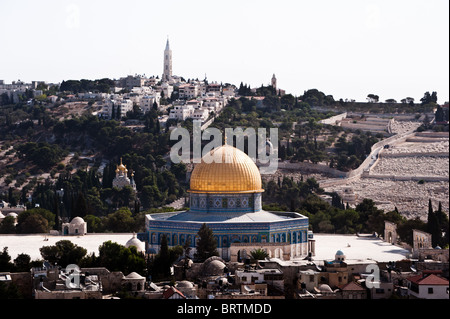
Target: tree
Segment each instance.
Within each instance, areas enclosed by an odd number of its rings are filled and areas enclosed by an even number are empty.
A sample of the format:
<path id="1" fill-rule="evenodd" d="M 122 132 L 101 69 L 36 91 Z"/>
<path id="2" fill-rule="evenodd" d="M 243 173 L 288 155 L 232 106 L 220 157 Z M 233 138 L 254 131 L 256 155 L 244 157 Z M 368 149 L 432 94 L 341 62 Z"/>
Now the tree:
<path id="1" fill-rule="evenodd" d="M 437 216 L 433 209 L 431 199 L 429 199 L 429 203 L 427 221 L 427 232 L 431 234 L 432 236 L 432 246 L 435 247 L 438 245 L 441 240 L 442 234 Z"/>
<path id="2" fill-rule="evenodd" d="M 72 219 L 76 217 L 85 217 L 88 210 L 86 200 L 82 192 L 79 192 L 75 203 L 74 208 L 72 211 L 71 216 Z"/>
<path id="3" fill-rule="evenodd" d="M 167 236 L 163 234 L 161 239 L 160 248 L 157 265 L 158 265 L 157 269 L 158 269 L 160 274 L 164 276 L 168 276 L 170 273 L 170 259 L 168 243 Z"/>
<path id="4" fill-rule="evenodd" d="M 444 113 L 443 108 L 439 105 L 438 105 L 436 110 L 435 117 L 435 121 L 438 122 L 443 122 L 444 120 Z"/>
<path id="5" fill-rule="evenodd" d="M 269 257 L 269 255 L 266 250 L 262 249 L 263 248 L 259 248 L 254 250 L 250 253 L 253 259 L 257 261 L 262 260 L 263 260 L 268 257 Z"/>
<path id="6" fill-rule="evenodd" d="M 11 257 L 8 252 L 8 247 L 4 247 L 2 252 L 0 254 L 0 270 L 3 271 L 8 272 L 13 271 L 14 264 L 9 261 L 11 261 Z"/>
<path id="7" fill-rule="evenodd" d="M 368 94 L 367 99 L 369 103 L 378 103 L 379 100 L 379 96 L 374 94 Z"/>
<path id="8" fill-rule="evenodd" d="M 424 97 L 420 100 L 422 104 L 422 105 L 426 105 L 432 103 L 437 103 L 437 92 L 433 91 L 431 95 L 428 91 L 424 93 Z"/>
<path id="9" fill-rule="evenodd" d="M 134 219 L 133 219 L 131 211 L 127 207 L 123 207 L 115 212 L 108 215 L 105 222 L 107 229 L 113 232 L 117 233 L 126 232 L 130 232 L 134 231 L 135 223 Z"/>
<path id="10" fill-rule="evenodd" d="M 6 216 L 0 224 L 0 234 L 12 234 L 16 233 L 15 218 L 12 216 Z"/>
<path id="11" fill-rule="evenodd" d="M 44 246 L 40 248 L 40 252 L 43 259 L 53 264 L 57 264 L 62 267 L 65 267 L 70 264 L 78 264 L 81 260 L 86 254 L 87 250 L 84 248 L 72 243 L 70 240 L 62 240 L 57 242 L 56 242 L 54 246 Z"/>
<path id="12" fill-rule="evenodd" d="M 126 275 L 132 272 L 136 272 L 142 275 L 146 267 L 145 259 L 143 254 L 137 251 L 136 247 L 132 246 L 129 248 L 119 244 L 111 241 L 107 241 L 102 244 L 99 248 L 98 264 L 105 267 L 111 271 L 121 271 Z"/>
<path id="13" fill-rule="evenodd" d="M 20 214 L 17 219 L 17 229 L 18 233 L 46 233 L 54 226 L 55 220 L 55 214 L 48 210 L 43 208 L 34 208 L 25 211 Z"/>
<path id="14" fill-rule="evenodd" d="M 217 242 L 213 235 L 212 230 L 204 223 L 201 227 L 198 232 L 198 236 L 199 238 L 197 242 L 196 251 L 194 255 L 194 259 L 199 262 L 203 262 L 210 257 L 219 255 L 217 249 Z"/>
<path id="15" fill-rule="evenodd" d="M 40 215 L 36 214 L 31 214 L 33 215 L 30 215 L 21 223 L 19 227 L 20 233 L 25 234 L 47 233 L 48 232 L 50 227 L 49 226 L 48 222 L 45 218 Z"/>
<path id="16" fill-rule="evenodd" d="M 31 267 L 31 257 L 27 254 L 22 254 L 24 253 L 20 254 L 14 259 L 15 271 L 18 272 L 29 272 Z"/>
<path id="17" fill-rule="evenodd" d="M 442 204 L 443 203 L 439 202 L 438 210 L 435 213 L 438 222 L 439 228 L 441 231 L 440 233 L 442 234 L 439 242 L 439 246 L 443 248 L 448 247 L 449 243 L 449 220 L 448 216 L 442 209 Z"/>

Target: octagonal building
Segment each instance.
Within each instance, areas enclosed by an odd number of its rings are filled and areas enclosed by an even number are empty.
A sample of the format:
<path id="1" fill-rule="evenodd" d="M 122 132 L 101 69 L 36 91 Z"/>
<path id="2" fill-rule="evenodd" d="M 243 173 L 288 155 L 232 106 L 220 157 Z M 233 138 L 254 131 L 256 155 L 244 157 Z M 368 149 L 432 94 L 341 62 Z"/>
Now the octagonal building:
<path id="1" fill-rule="evenodd" d="M 194 253 L 198 238 L 197 233 L 204 222 L 211 228 L 216 239 L 219 255 L 225 260 L 230 260 L 231 254 L 231 247 L 235 244 L 251 247 L 277 247 L 285 252 L 275 257 L 289 256 L 290 259 L 304 257 L 308 254 L 308 218 L 300 214 L 291 212 L 270 212 L 262 210 L 262 196 L 263 192 L 260 172 L 254 161 L 243 152 L 226 144 L 213 150 L 203 157 L 201 162 L 195 166 L 190 178 L 190 209 L 186 211 L 145 215 L 146 232 L 139 235 L 140 239 L 145 240 L 148 252 L 158 253 L 160 246 L 161 239 L 164 233 L 168 239 L 169 247 L 184 245 L 187 240 L 191 246 L 191 254 Z"/>

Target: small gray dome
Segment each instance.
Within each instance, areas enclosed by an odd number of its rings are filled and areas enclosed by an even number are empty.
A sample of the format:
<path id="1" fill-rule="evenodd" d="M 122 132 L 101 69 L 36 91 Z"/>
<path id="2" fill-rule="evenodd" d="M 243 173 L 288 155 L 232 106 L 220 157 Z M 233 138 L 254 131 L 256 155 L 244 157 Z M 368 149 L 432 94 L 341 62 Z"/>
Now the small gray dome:
<path id="1" fill-rule="evenodd" d="M 177 287 L 178 288 L 192 288 L 194 287 L 192 282 L 184 280 L 185 281 L 182 281 L 178 282 Z"/>

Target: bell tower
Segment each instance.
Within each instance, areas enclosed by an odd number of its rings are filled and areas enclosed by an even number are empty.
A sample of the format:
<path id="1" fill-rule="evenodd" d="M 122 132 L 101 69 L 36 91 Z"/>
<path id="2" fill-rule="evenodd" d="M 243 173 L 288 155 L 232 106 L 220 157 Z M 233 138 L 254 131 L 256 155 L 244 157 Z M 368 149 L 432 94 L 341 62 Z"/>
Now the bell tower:
<path id="1" fill-rule="evenodd" d="M 273 87 L 276 91 L 277 89 L 277 80 L 275 75 L 274 73 L 271 81 L 272 88 Z"/>
<path id="2" fill-rule="evenodd" d="M 169 41 L 169 39 L 167 39 L 166 47 L 164 53 L 164 66 L 162 80 L 164 81 L 168 81 L 172 79 L 172 52 L 170 48 Z"/>

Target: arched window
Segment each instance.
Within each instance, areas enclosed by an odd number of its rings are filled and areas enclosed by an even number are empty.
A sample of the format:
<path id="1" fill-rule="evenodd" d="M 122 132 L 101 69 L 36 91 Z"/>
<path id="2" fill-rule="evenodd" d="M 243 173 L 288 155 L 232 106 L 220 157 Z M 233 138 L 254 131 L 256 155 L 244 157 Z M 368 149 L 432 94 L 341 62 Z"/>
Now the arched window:
<path id="1" fill-rule="evenodd" d="M 173 237 L 172 241 L 174 246 L 178 244 L 178 241 L 177 234 L 175 234 L 171 237 Z"/>
<path id="2" fill-rule="evenodd" d="M 223 247 L 227 247 L 229 246 L 228 243 L 228 236 L 222 236 L 222 245 Z"/>

